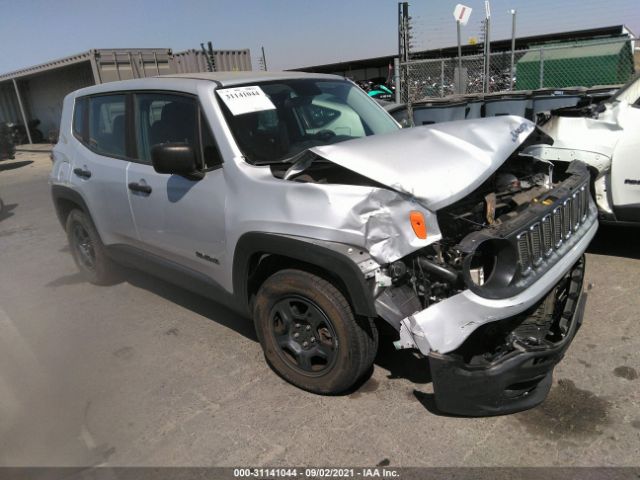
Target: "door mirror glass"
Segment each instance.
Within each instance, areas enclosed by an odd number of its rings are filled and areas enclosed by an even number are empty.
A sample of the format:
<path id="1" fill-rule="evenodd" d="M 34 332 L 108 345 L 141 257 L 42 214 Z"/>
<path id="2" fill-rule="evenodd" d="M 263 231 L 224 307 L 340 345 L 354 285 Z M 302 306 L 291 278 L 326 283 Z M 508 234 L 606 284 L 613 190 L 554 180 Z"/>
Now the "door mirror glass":
<path id="1" fill-rule="evenodd" d="M 151 149 L 151 154 L 152 164 L 156 172 L 164 174 L 173 174 L 186 176 L 193 179 L 197 179 L 202 178 L 203 172 L 197 168 L 197 157 L 193 146 L 185 143 L 163 143 L 154 145 Z"/>

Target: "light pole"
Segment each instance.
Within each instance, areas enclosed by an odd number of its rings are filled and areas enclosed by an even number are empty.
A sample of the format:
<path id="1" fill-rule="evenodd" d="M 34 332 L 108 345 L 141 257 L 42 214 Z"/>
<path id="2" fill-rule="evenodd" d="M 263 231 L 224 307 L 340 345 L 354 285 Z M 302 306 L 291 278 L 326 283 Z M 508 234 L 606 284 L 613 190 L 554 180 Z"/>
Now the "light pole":
<path id="1" fill-rule="evenodd" d="M 510 90 L 513 90 L 514 84 L 515 49 L 516 29 L 516 15 L 517 13 L 515 9 L 511 9 L 512 20 L 512 24 L 511 47 L 511 52 L 510 75 Z"/>
<path id="2" fill-rule="evenodd" d="M 489 93 L 490 89 L 490 16 L 491 18 L 490 9 L 490 5 L 489 0 L 485 0 L 485 61 L 484 84 L 484 93 Z"/>

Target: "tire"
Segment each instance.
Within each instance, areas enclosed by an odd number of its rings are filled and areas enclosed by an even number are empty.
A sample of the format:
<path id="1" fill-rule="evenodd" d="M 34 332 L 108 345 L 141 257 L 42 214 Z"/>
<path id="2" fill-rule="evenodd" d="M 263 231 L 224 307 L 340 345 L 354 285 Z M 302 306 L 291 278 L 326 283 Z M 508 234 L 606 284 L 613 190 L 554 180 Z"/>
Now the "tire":
<path id="1" fill-rule="evenodd" d="M 66 223 L 66 231 L 72 256 L 80 272 L 88 282 L 98 285 L 110 285 L 116 282 L 117 278 L 117 268 L 114 262 L 109 258 L 92 221 L 82 210 L 74 209 L 69 213 Z"/>
<path id="2" fill-rule="evenodd" d="M 282 378 L 304 390 L 325 395 L 342 393 L 349 389 L 371 368 L 377 349 L 377 334 L 372 319 L 356 317 L 344 295 L 330 283 L 320 277 L 305 271 L 294 269 L 286 269 L 273 274 L 261 286 L 255 299 L 254 320 L 257 334 L 268 363 Z"/>

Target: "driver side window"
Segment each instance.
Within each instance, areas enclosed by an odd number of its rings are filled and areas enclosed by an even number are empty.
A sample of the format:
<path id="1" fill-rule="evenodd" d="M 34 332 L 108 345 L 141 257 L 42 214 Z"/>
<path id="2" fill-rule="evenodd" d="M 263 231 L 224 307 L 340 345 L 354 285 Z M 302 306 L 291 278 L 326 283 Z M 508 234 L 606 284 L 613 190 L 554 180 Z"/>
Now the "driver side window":
<path id="1" fill-rule="evenodd" d="M 137 158 L 141 163 L 151 164 L 151 150 L 154 145 L 166 143 L 182 143 L 192 146 L 198 157 L 198 161 L 203 170 L 222 164 L 219 152 L 204 116 L 201 112 L 196 98 L 186 95 L 158 93 L 137 93 L 135 97 L 135 107 L 137 150 Z"/>

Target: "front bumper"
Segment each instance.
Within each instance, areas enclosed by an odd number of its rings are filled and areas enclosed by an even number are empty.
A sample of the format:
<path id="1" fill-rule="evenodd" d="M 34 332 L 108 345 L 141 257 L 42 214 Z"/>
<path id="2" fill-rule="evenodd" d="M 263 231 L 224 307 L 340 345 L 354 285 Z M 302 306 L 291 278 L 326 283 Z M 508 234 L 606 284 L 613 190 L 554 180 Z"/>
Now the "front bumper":
<path id="1" fill-rule="evenodd" d="M 568 274 L 567 296 L 563 307 L 555 311 L 553 317 L 553 322 L 563 322 L 564 333 L 558 341 L 544 345 L 530 346 L 520 342 L 514 342 L 514 350 L 496 361 L 483 365 L 474 365 L 465 360 L 459 351 L 443 354 L 433 352 L 428 355 L 437 407 L 443 412 L 471 416 L 485 416 L 511 413 L 531 408 L 545 400 L 551 386 L 553 368 L 563 357 L 582 322 L 587 293 L 583 293 L 584 261 L 583 256 Z"/>
<path id="2" fill-rule="evenodd" d="M 400 321 L 400 339 L 396 344 L 396 348 L 418 348 L 425 357 L 432 352 L 447 353 L 457 349 L 478 328 L 488 323 L 510 318 L 525 311 L 545 297 L 549 292 L 572 268 L 581 258 L 597 231 L 596 210 L 595 205 L 591 204 L 590 209 L 589 221 L 584 223 L 571 244 L 562 253 L 562 257 L 527 289 L 511 297 L 502 299 L 490 299 L 482 297 L 469 290 L 464 291 L 437 303 Z"/>

